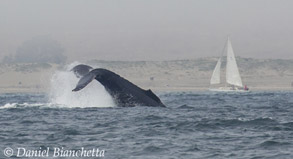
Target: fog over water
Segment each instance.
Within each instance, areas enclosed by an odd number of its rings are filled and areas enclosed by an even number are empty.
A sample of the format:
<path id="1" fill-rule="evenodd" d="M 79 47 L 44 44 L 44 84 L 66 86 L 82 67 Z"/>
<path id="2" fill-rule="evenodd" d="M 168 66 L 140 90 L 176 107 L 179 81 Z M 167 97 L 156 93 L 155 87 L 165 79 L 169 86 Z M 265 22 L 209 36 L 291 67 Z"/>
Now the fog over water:
<path id="1" fill-rule="evenodd" d="M 210 56 L 219 56 L 224 45 L 227 35 L 230 35 L 236 55 L 244 57 L 263 58 L 293 58 L 293 23 L 292 19 L 293 11 L 293 0 L 221 0 L 126 0 L 122 1 L 116 0 L 89 0 L 85 1 L 79 0 L 28 0 L 22 1 L 0 0 L 0 59 L 8 55 L 14 55 L 18 47 L 26 41 L 38 36 L 45 36 L 58 41 L 64 48 L 69 61 L 93 59 L 110 60 L 159 60 L 186 59 Z"/>

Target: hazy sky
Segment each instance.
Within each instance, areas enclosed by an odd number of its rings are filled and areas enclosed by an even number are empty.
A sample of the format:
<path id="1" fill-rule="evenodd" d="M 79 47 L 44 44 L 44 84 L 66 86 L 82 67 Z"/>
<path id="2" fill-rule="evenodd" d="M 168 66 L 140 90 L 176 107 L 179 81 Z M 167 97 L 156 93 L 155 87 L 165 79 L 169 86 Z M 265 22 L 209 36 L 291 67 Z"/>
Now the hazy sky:
<path id="1" fill-rule="evenodd" d="M 99 59 L 104 60 L 155 60 L 188 59 L 210 56 L 219 56 L 224 46 L 227 35 L 230 35 L 236 55 L 244 57 L 269 58 L 293 58 L 293 0 L 0 0 L 0 58 L 6 55 L 15 54 L 16 49 L 25 41 L 37 36 L 47 36 L 60 42 L 66 50 L 65 54 L 71 60 Z"/>

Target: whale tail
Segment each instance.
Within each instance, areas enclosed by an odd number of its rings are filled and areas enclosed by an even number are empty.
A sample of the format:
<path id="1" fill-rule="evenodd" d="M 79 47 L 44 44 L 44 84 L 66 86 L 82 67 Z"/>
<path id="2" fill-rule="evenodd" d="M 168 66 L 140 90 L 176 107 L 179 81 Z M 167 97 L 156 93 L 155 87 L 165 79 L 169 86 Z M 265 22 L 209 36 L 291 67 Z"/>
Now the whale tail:
<path id="1" fill-rule="evenodd" d="M 78 65 L 72 68 L 70 71 L 73 71 L 77 78 L 80 78 L 84 76 L 90 72 L 93 68 L 90 66 L 82 64 Z"/>
<path id="2" fill-rule="evenodd" d="M 90 72 L 93 68 L 90 66 L 82 64 L 78 65 L 72 68 L 71 71 L 73 71 L 77 78 L 80 78 L 79 82 L 77 83 L 76 88 L 71 91 L 78 91 L 82 89 L 86 86 L 95 78 L 95 74 L 91 72 Z"/>
<path id="3" fill-rule="evenodd" d="M 78 91 L 82 89 L 88 85 L 94 78 L 95 80 L 95 76 L 96 76 L 94 73 L 90 72 L 88 73 L 82 77 L 79 81 L 76 86 L 77 87 L 72 90 L 73 91 Z"/>

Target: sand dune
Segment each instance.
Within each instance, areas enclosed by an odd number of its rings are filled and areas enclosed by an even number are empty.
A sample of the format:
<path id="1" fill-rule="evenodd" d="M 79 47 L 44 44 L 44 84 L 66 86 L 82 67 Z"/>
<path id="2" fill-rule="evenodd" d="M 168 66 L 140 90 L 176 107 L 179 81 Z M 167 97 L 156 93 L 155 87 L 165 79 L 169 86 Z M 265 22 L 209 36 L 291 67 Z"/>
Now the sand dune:
<path id="1" fill-rule="evenodd" d="M 187 60 L 163 61 L 102 61 L 94 60 L 85 62 L 96 67 L 101 67 L 109 69 L 117 73 L 143 88 L 150 88 L 159 91 L 165 91 L 180 90 L 184 91 L 195 90 L 207 90 L 209 86 L 209 81 L 214 67 L 216 63 L 217 58 L 201 58 L 203 59 Z M 293 60 L 265 60 L 241 58 L 238 57 L 237 59 L 243 83 L 248 85 L 253 90 L 292 90 L 291 83 L 293 80 Z M 63 66 L 52 64 L 0 64 L 0 93 L 19 92 L 45 92 L 49 90 L 50 86 L 50 80 L 55 71 L 65 68 Z M 222 70 L 224 74 L 225 70 L 223 66 Z"/>

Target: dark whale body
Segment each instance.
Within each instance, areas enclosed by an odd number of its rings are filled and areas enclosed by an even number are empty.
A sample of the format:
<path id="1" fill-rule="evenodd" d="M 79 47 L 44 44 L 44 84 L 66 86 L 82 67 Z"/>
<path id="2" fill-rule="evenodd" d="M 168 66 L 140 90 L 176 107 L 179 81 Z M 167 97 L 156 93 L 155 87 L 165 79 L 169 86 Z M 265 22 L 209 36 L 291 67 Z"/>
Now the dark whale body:
<path id="1" fill-rule="evenodd" d="M 94 79 L 98 81 L 104 86 L 106 90 L 112 97 L 115 101 L 117 105 L 122 107 L 141 106 L 166 107 L 157 96 L 150 90 L 144 90 L 135 85 L 117 74 L 109 70 L 100 68 L 91 70 L 92 67 L 85 65 L 77 65 L 71 70 L 78 76 L 82 76 L 78 83 L 76 87 L 73 91 L 78 91 L 82 89 L 87 85 Z"/>

